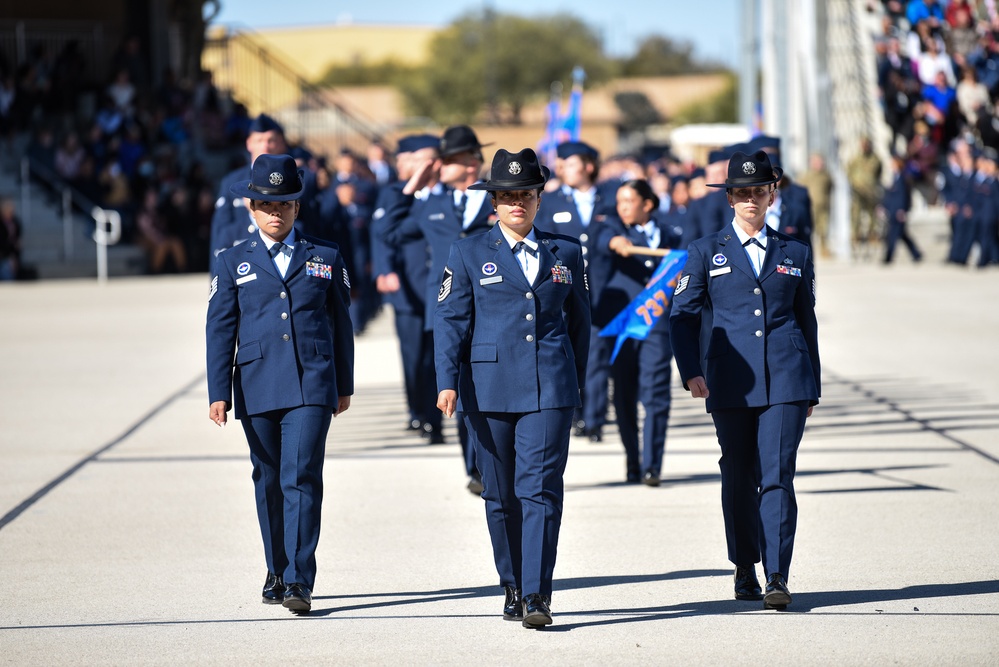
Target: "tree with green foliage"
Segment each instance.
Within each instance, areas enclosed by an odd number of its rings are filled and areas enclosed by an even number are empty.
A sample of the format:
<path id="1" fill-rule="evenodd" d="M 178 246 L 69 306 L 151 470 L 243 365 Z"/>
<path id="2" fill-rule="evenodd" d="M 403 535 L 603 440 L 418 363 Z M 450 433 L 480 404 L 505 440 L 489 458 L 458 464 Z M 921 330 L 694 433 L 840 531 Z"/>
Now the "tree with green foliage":
<path id="1" fill-rule="evenodd" d="M 467 13 L 438 34 L 431 42 L 428 63 L 400 85 L 409 111 L 413 115 L 431 117 L 443 124 L 474 121 L 485 108 L 488 121 L 518 124 L 523 106 L 533 99 L 548 98 L 551 82 L 562 81 L 566 89 L 570 88 L 572 70 L 577 65 L 585 68 L 588 84 L 605 81 L 612 74 L 612 64 L 605 55 L 598 35 L 579 19 L 567 14 L 529 18 L 488 12 Z"/>
<path id="2" fill-rule="evenodd" d="M 720 66 L 710 63 L 700 63 L 694 58 L 692 45 L 687 42 L 678 42 L 662 35 L 650 35 L 640 43 L 634 55 L 619 61 L 620 77 L 653 77 L 682 75 L 724 69 Z"/>
<path id="3" fill-rule="evenodd" d="M 674 124 L 679 125 L 691 123 L 733 123 L 738 122 L 738 78 L 730 72 L 727 77 L 727 85 L 722 91 L 711 97 L 689 105 L 680 110 L 671 120 Z"/>

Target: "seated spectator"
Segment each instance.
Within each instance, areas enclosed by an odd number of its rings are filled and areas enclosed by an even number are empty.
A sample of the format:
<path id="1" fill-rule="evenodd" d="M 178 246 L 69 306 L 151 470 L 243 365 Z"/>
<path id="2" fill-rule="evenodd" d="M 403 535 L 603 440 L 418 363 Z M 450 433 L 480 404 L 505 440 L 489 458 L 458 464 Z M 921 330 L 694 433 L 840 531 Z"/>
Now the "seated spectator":
<path id="1" fill-rule="evenodd" d="M 951 0 L 944 11 L 945 20 L 951 28 L 957 28 L 960 23 L 959 14 L 965 13 L 970 20 L 970 25 L 974 25 L 976 17 L 975 14 L 975 8 L 966 0 Z"/>
<path id="2" fill-rule="evenodd" d="M 978 81 L 975 70 L 969 66 L 963 70 L 961 80 L 956 89 L 956 98 L 959 110 L 966 123 L 972 127 L 977 126 L 979 114 L 983 113 L 992 114 L 992 104 L 988 89 Z"/>
<path id="3" fill-rule="evenodd" d="M 78 135 L 74 132 L 70 132 L 66 137 L 55 153 L 55 171 L 61 178 L 70 183 L 76 182 L 80 174 L 80 169 L 85 157 L 86 153 L 80 144 Z"/>
<path id="4" fill-rule="evenodd" d="M 20 269 L 21 237 L 21 224 L 16 214 L 13 200 L 6 197 L 0 200 L 0 281 L 11 281 L 17 279 Z"/>
<path id="5" fill-rule="evenodd" d="M 936 33 L 940 31 L 945 19 L 943 10 L 940 4 L 937 0 L 910 0 L 906 8 L 906 17 L 912 27 L 923 21 L 925 21 L 932 31 Z"/>
<path id="6" fill-rule="evenodd" d="M 164 272 L 168 258 L 173 260 L 174 268 L 178 271 L 186 271 L 186 256 L 183 241 L 169 230 L 167 222 L 161 213 L 158 194 L 154 189 L 150 188 L 145 193 L 142 206 L 136 215 L 136 222 L 138 234 L 137 243 L 146 250 L 150 273 L 157 274 Z"/>
<path id="7" fill-rule="evenodd" d="M 963 9 L 958 9 L 955 15 L 954 23 L 948 34 L 948 52 L 954 60 L 965 61 L 978 45 L 978 36 L 971 13 L 967 7 Z M 948 6 L 949 11 L 954 5 Z"/>
<path id="8" fill-rule="evenodd" d="M 122 69 L 117 73 L 113 82 L 107 89 L 107 95 L 113 102 L 116 109 L 126 118 L 130 118 L 134 115 L 135 107 L 136 90 L 130 80 L 128 70 Z"/>
<path id="9" fill-rule="evenodd" d="M 924 86 L 931 86 L 935 85 L 938 72 L 943 72 L 946 77 L 946 84 L 951 87 L 956 87 L 957 82 L 950 56 L 945 52 L 941 50 L 939 42 L 933 38 L 923 41 L 924 50 L 917 58 L 918 77 Z"/>

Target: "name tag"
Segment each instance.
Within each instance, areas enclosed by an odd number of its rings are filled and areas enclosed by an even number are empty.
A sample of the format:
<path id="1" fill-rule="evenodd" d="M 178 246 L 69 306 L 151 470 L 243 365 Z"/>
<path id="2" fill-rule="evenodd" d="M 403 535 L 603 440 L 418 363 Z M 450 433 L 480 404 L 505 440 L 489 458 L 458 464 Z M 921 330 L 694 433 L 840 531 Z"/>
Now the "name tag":
<path id="1" fill-rule="evenodd" d="M 792 276 L 801 277 L 801 268 L 782 266 L 784 265 L 778 265 L 776 268 L 776 272 L 779 273 Z"/>
<path id="2" fill-rule="evenodd" d="M 725 267 L 716 269 L 709 271 L 709 276 L 713 277 L 729 273 L 731 273 L 732 269 L 729 265 L 729 267 Z"/>
<path id="3" fill-rule="evenodd" d="M 237 279 L 235 282 L 236 285 L 240 285 L 257 279 L 257 275 L 258 274 L 254 273 Z"/>
<path id="4" fill-rule="evenodd" d="M 441 220 L 445 218 L 445 215 L 442 213 L 438 213 L 436 214 L 432 214 L 429 216 L 429 220 Z"/>
<path id="5" fill-rule="evenodd" d="M 492 284 L 499 283 L 503 282 L 503 278 L 500 274 L 496 276 L 494 276 L 480 279 L 480 285 L 487 285 Z"/>
<path id="6" fill-rule="evenodd" d="M 553 214 L 553 222 L 558 223 L 566 223 L 571 222 L 572 218 L 571 212 L 565 211 L 561 211 Z"/>

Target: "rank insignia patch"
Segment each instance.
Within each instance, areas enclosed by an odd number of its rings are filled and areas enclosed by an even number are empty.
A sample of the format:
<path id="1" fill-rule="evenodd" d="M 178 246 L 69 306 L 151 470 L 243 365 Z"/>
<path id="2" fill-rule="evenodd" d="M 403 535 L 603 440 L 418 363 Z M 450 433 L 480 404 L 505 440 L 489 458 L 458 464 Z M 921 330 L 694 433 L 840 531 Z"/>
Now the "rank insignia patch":
<path id="1" fill-rule="evenodd" d="M 689 275 L 685 275 L 678 281 L 677 286 L 674 292 L 674 296 L 678 295 L 684 291 L 687 287 L 689 282 L 690 277 Z"/>
<path id="2" fill-rule="evenodd" d="M 445 267 L 437 300 L 441 302 L 447 298 L 451 292 L 453 273 L 449 268 Z"/>

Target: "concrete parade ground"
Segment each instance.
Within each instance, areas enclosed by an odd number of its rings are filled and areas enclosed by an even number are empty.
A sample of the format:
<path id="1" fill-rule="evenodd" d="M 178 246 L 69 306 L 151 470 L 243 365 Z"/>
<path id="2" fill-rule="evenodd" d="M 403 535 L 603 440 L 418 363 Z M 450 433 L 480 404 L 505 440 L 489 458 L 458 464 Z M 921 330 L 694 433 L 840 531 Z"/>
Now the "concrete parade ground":
<path id="1" fill-rule="evenodd" d="M 928 257 L 916 266 L 902 248 L 894 265 L 822 260 L 816 270 L 824 392 L 801 445 L 796 482 L 800 521 L 789 584 L 794 600 L 785 612 L 764 611 L 760 602 L 735 602 L 721 516 L 717 442 L 704 406 L 675 383 L 662 487 L 625 485 L 625 458 L 613 424 L 602 444 L 572 440 L 550 629 L 533 632 L 501 619 L 502 595 L 492 561 L 481 500 L 468 493 L 452 420 L 445 445 L 433 446 L 406 432 L 398 349 L 387 307 L 357 341 L 356 390 L 350 410 L 333 422 L 327 447 L 323 525 L 312 614 L 304 618 L 259 602 L 265 569 L 254 507 L 247 445 L 237 421 L 221 430 L 209 421 L 204 368 L 204 323 L 209 279 L 201 275 L 0 285 L 0 557 L 6 582 L 0 589 L 0 665 L 250 665 L 254 664 L 497 665 L 675 664 L 680 665 L 999 665 L 999 271 L 945 266 L 939 226 L 925 225 L 914 230 Z"/>

